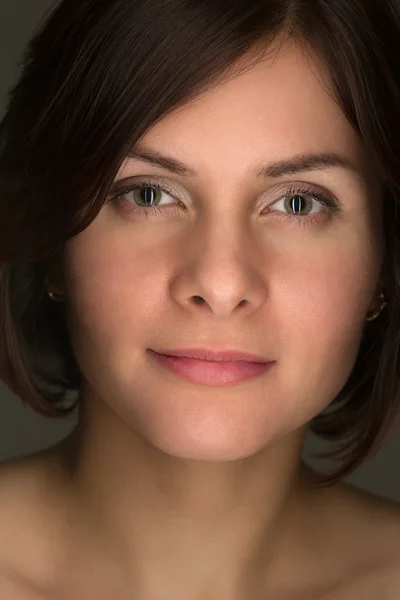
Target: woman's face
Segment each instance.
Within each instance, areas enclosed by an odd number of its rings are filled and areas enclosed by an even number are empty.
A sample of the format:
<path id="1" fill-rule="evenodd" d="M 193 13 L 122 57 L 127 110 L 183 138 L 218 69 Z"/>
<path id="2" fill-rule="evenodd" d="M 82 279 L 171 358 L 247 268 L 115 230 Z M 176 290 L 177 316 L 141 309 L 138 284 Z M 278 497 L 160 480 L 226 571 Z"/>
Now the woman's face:
<path id="1" fill-rule="evenodd" d="M 380 185 L 355 133 L 323 85 L 323 66 L 310 62 L 297 46 L 287 46 L 274 61 L 268 60 L 219 85 L 157 123 L 140 141 L 140 149 L 170 157 L 183 163 L 197 175 L 183 175 L 139 159 L 127 158 L 118 172 L 113 193 L 134 183 L 148 187 L 159 183 L 166 191 L 147 190 L 159 212 L 144 207 L 144 191 L 136 190 L 105 204 L 92 224 L 67 244 L 65 256 L 65 277 L 71 336 L 77 359 L 87 381 L 87 393 L 122 424 L 164 452 L 186 458 L 232 460 L 253 454 L 283 435 L 301 427 L 326 407 L 345 384 L 355 361 L 366 316 L 377 288 L 384 248 Z M 265 374 L 236 385 L 210 386 L 187 382 L 153 362 L 146 351 L 199 346 L 245 350 L 277 362 Z M 261 166 L 319 153 L 336 153 L 356 170 L 335 164 L 279 173 L 279 168 L 260 177 Z M 337 211 L 320 201 L 321 194 Z"/>

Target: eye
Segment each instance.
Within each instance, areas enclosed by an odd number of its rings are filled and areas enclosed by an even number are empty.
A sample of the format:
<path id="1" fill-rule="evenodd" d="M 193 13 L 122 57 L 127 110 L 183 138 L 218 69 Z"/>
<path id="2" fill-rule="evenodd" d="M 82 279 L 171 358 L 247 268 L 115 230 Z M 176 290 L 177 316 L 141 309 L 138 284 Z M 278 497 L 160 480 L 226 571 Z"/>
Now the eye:
<path id="1" fill-rule="evenodd" d="M 283 198 L 275 203 L 276 204 L 282 203 L 285 210 L 292 211 L 297 216 L 306 216 L 314 213 L 308 211 L 313 210 L 313 206 L 318 209 L 320 209 L 315 212 L 319 212 L 323 211 L 321 202 L 317 200 L 310 194 L 296 193 L 298 194 L 284 196 Z"/>
<path id="2" fill-rule="evenodd" d="M 141 180 L 120 189 L 108 196 L 107 202 L 118 200 L 118 204 L 124 212 L 144 215 L 147 219 L 147 216 L 158 213 L 165 213 L 165 211 L 178 210 L 178 205 L 184 208 L 186 206 L 180 201 L 175 199 L 173 189 L 166 184 L 151 180 Z M 170 198 L 169 202 L 166 197 Z"/>
<path id="3" fill-rule="evenodd" d="M 138 184 L 134 186 L 131 186 L 129 192 L 136 192 L 140 189 L 140 193 L 132 195 L 135 203 L 142 207 L 151 207 L 165 204 L 162 197 L 164 194 L 169 195 L 168 191 L 163 188 L 158 183 L 154 183 L 150 185 Z"/>
<path id="4" fill-rule="evenodd" d="M 306 225 L 321 219 L 321 214 L 328 213 L 341 213 L 339 206 L 329 195 L 324 193 L 309 186 L 295 186 L 287 190 L 284 196 L 282 196 L 268 207 L 268 212 L 271 212 L 270 207 L 281 203 L 283 209 L 295 213 L 287 215 L 283 214 L 277 218 L 284 220 L 300 225 Z M 316 212 L 312 210 L 314 204 L 317 209 Z M 319 210 L 322 206 L 325 209 Z"/>
<path id="5" fill-rule="evenodd" d="M 140 207 L 150 208 L 156 206 L 166 204 L 162 197 L 164 194 L 169 195 L 173 192 L 168 187 L 157 182 L 152 182 L 140 181 L 130 185 L 126 188 L 124 188 L 117 192 L 111 199 L 126 197 L 131 194 L 130 199 L 131 197 L 132 204 L 135 204 Z M 139 189 L 140 193 L 136 193 Z M 131 192 L 136 192 L 132 194 Z"/>

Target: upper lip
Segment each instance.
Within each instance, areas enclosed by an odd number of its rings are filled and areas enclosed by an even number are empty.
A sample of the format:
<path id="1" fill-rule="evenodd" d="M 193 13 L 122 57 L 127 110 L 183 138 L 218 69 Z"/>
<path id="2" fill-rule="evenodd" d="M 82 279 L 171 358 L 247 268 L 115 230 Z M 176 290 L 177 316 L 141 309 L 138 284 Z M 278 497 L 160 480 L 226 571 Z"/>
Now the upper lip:
<path id="1" fill-rule="evenodd" d="M 173 349 L 157 350 L 156 352 L 160 354 L 173 356 L 193 358 L 195 359 L 220 362 L 220 361 L 229 362 L 243 361 L 248 362 L 273 362 L 260 355 L 236 350 L 220 350 L 213 348 L 207 348 L 204 347 L 200 348 L 187 348 Z"/>

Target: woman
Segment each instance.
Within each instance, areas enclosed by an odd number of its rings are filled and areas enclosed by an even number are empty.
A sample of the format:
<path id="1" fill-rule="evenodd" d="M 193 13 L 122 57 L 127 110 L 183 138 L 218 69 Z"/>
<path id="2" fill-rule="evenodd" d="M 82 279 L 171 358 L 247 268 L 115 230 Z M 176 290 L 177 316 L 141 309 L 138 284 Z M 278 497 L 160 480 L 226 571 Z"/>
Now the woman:
<path id="1" fill-rule="evenodd" d="M 395 0 L 360 2 L 352 0 L 247 0 L 66 1 L 55 8 L 32 39 L 0 129 L 1 373 L 6 384 L 36 411 L 54 418 L 79 408 L 78 426 L 68 438 L 45 451 L 3 463 L 0 476 L 1 598 L 161 600 L 203 598 L 208 600 L 398 598 L 400 593 L 400 511 L 397 503 L 361 491 L 340 481 L 380 448 L 397 420 L 399 386 L 400 142 L 400 16 Z M 307 429 L 337 444 L 330 456 L 341 460 L 335 473 L 316 473 L 300 459 Z M 68 392 L 75 394 L 72 406 L 65 406 Z"/>

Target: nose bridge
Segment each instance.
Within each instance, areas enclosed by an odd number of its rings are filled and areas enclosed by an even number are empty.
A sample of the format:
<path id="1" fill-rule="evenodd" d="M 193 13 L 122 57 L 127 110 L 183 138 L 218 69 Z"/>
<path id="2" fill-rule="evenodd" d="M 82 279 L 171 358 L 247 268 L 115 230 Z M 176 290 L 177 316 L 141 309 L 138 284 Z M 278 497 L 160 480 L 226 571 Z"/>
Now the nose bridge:
<path id="1" fill-rule="evenodd" d="M 211 288 L 229 296 L 245 293 L 246 280 L 254 274 L 254 257 L 261 254 L 255 249 L 256 237 L 249 229 L 248 219 L 238 211 L 230 210 L 228 205 L 207 212 L 196 233 L 191 235 L 189 245 L 193 250 L 189 252 L 192 276 L 195 276 L 203 289 Z"/>
<path id="2" fill-rule="evenodd" d="M 198 234 L 198 239 L 201 249 L 201 256 L 205 259 L 209 258 L 217 265 L 221 266 L 221 263 L 234 261 L 240 259 L 244 261 L 248 247 L 249 235 L 247 230 L 247 225 L 246 218 L 243 213 L 232 209 L 226 204 L 210 210 L 203 216 Z"/>
<path id="3" fill-rule="evenodd" d="M 255 308 L 261 301 L 265 293 L 262 277 L 256 265 L 256 258 L 261 253 L 256 249 L 257 242 L 255 233 L 251 231 L 245 216 L 238 211 L 232 210 L 225 204 L 206 212 L 195 225 L 196 231 L 190 231 L 186 247 L 188 251 L 184 253 L 179 287 L 181 299 L 185 304 L 191 299 L 201 297 L 215 314 L 226 315 L 245 302 Z"/>

